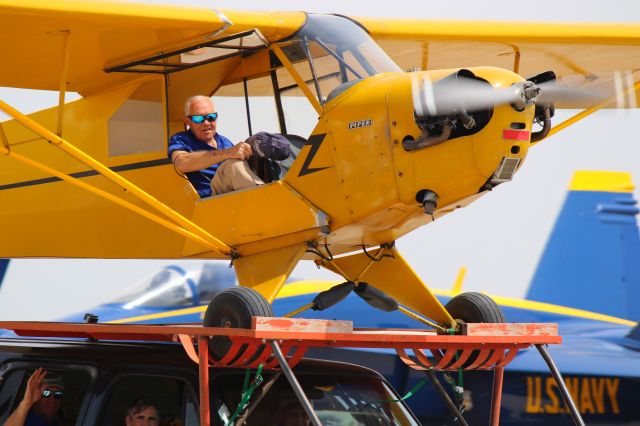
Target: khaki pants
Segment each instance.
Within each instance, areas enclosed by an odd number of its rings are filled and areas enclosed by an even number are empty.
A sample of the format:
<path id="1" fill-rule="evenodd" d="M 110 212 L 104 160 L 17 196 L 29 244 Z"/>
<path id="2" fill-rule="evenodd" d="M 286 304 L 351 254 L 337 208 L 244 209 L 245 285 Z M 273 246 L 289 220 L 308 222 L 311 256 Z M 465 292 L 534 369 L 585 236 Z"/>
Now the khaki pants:
<path id="1" fill-rule="evenodd" d="M 220 164 L 211 182 L 211 185 L 214 195 L 218 195 L 237 190 L 251 187 L 265 183 L 252 171 L 247 162 L 239 159 L 228 159 Z"/>

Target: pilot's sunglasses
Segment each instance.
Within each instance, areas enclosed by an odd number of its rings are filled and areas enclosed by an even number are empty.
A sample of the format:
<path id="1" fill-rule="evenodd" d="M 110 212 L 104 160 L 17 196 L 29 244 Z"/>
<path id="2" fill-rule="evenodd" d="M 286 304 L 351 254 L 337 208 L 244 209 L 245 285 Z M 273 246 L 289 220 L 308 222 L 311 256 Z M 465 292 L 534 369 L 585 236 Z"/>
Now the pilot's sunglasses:
<path id="1" fill-rule="evenodd" d="M 42 397 L 45 398 L 53 397 L 54 399 L 59 400 L 63 398 L 63 391 L 56 391 L 48 390 L 49 389 L 42 391 Z"/>
<path id="2" fill-rule="evenodd" d="M 209 113 L 211 114 L 203 115 L 194 115 L 188 116 L 189 118 L 193 123 L 200 124 L 205 120 L 209 121 L 210 122 L 214 122 L 216 121 L 218 117 L 218 113 Z"/>

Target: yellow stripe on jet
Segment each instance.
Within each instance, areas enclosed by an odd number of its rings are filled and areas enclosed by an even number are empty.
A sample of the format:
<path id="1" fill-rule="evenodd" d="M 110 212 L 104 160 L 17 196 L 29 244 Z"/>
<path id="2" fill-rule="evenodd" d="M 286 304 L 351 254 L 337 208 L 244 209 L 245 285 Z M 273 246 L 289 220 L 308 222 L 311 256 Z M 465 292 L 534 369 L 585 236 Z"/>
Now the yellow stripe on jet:
<path id="1" fill-rule="evenodd" d="M 620 318 L 584 310 L 557 305 L 521 299 L 509 298 L 491 295 L 491 298 L 497 303 L 502 306 L 525 309 L 541 312 L 559 314 L 588 319 L 601 321 L 630 326 L 636 326 L 636 322 Z"/>
<path id="2" fill-rule="evenodd" d="M 149 320 L 165 318 L 169 318 L 196 313 L 204 313 L 207 308 L 206 304 L 201 306 L 195 307 L 163 312 L 152 314 L 143 315 L 120 319 L 106 322 L 110 324 L 132 323 Z"/>
<path id="3" fill-rule="evenodd" d="M 612 316 L 597 313 L 589 311 L 534 301 L 490 295 L 490 297 L 500 305 L 509 307 L 525 309 L 541 312 L 566 315 L 575 317 L 631 326 L 636 326 L 636 322 Z M 306 280 L 288 284 L 283 287 L 278 296 L 277 299 L 288 297 L 310 295 L 314 295 L 341 283 L 341 281 Z M 439 296 L 455 296 L 459 291 L 432 289 L 433 293 Z"/>
<path id="4" fill-rule="evenodd" d="M 592 191 L 615 192 L 632 192 L 635 188 L 632 179 L 631 174 L 626 172 L 598 171 L 577 171 L 574 174 L 568 190 L 577 191 Z"/>
<path id="5" fill-rule="evenodd" d="M 327 290 L 336 285 L 340 284 L 345 281 L 315 280 L 301 280 L 283 286 L 278 294 L 277 299 L 298 296 L 314 294 Z"/>
<path id="6" fill-rule="evenodd" d="M 490 296 L 495 302 L 502 306 L 570 316 L 630 326 L 636 326 L 636 322 L 620 318 L 588 311 L 546 303 L 491 295 Z M 339 284 L 344 281 L 312 280 L 304 280 L 284 285 L 276 299 L 298 296 L 313 295 Z M 152 314 L 138 316 L 109 321 L 109 323 L 132 323 L 142 321 L 164 318 L 169 318 L 196 313 L 205 313 L 207 306 L 203 305 L 198 307 L 188 308 Z M 455 296 L 454 292 L 450 290 L 432 289 L 432 292 L 438 296 Z"/>

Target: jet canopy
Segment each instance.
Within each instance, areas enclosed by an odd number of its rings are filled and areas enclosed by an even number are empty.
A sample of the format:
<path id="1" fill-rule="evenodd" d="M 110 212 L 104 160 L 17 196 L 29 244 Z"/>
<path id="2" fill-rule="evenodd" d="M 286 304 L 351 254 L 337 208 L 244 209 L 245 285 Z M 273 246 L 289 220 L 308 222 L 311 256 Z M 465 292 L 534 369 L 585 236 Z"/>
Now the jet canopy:
<path id="1" fill-rule="evenodd" d="M 233 270 L 222 264 L 206 262 L 206 263 L 187 266 L 171 265 L 133 285 L 120 296 L 108 303 L 122 306 L 125 309 L 156 308 L 177 308 L 191 306 L 197 306 L 208 303 L 218 291 L 236 285 L 236 279 Z"/>
<path id="2" fill-rule="evenodd" d="M 281 44 L 281 48 L 289 60 L 307 83 L 313 83 L 317 96 L 321 103 L 325 103 L 356 83 L 368 77 L 385 72 L 397 72 L 401 70 L 386 53 L 376 44 L 363 27 L 351 20 L 344 17 L 332 15 L 317 15 L 309 14 L 306 22 L 294 36 Z"/>

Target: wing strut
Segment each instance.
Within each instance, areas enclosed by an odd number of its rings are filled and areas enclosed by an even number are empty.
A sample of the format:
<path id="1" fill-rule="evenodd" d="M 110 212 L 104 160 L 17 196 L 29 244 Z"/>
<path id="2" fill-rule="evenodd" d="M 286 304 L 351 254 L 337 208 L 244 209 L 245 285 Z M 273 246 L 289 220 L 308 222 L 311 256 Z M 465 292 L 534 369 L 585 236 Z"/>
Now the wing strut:
<path id="1" fill-rule="evenodd" d="M 145 217 L 182 235 L 206 246 L 223 255 L 231 255 L 232 249 L 224 243 L 197 225 L 151 195 L 118 174 L 62 138 L 56 135 L 41 125 L 4 102 L 0 99 L 0 109 L 21 124 L 64 151 L 82 163 L 95 170 L 106 178 L 178 224 L 177 225 L 127 201 L 80 181 L 75 178 L 13 152 L 4 133 L 0 128 L 0 137 L 1 141 L 0 152 L 55 176 L 91 192 Z"/>
<path id="2" fill-rule="evenodd" d="M 456 322 L 427 286 L 419 277 L 394 247 L 385 247 L 381 246 L 372 258 L 366 253 L 359 253 L 328 260 L 323 259 L 315 261 L 317 264 L 342 276 L 348 281 L 356 283 L 365 282 L 377 289 L 390 294 L 401 304 L 441 324 L 445 324 L 452 328 L 456 328 Z M 392 256 L 382 256 L 388 253 Z M 402 282 L 402 286 L 397 285 Z"/>
<path id="3" fill-rule="evenodd" d="M 272 44 L 271 47 L 272 50 L 280 61 L 285 67 L 295 81 L 298 86 L 307 98 L 313 107 L 320 116 L 323 108 L 318 100 L 311 92 L 303 78 L 299 74 L 295 69 L 292 63 L 290 62 L 285 54 L 277 44 Z"/>
<path id="4" fill-rule="evenodd" d="M 63 64 L 59 89 L 58 112 L 57 135 L 61 137 L 63 129 L 63 121 L 64 109 L 66 90 L 66 84 L 68 72 L 69 52 L 69 46 L 70 30 L 63 30 L 61 32 L 64 39 L 63 42 Z"/>

